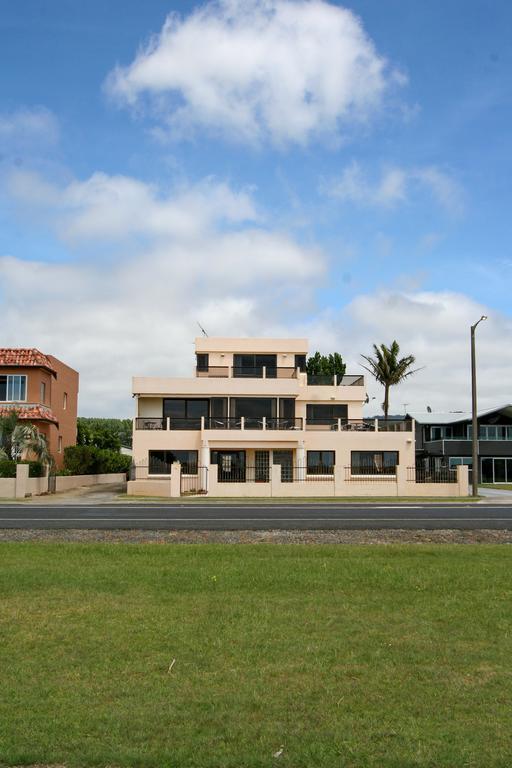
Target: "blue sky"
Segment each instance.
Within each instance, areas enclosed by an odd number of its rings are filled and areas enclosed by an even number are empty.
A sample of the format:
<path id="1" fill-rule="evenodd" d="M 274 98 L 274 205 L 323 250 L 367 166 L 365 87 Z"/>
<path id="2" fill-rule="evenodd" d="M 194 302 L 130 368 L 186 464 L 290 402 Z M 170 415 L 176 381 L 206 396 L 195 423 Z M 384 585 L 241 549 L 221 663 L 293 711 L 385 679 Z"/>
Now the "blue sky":
<path id="1" fill-rule="evenodd" d="M 466 324 L 484 310 L 491 319 L 484 333 L 482 399 L 489 404 L 510 400 L 510 287 L 512 275 L 510 211 L 512 167 L 511 136 L 512 7 L 506 2 L 354 2 L 349 5 L 282 1 L 206 4 L 167 2 L 29 0 L 3 5 L 0 20 L 0 307 L 4 306 L 4 344 L 42 347 L 81 369 L 83 413 L 128 414 L 130 374 L 189 372 L 195 315 L 212 335 L 303 334 L 316 346 L 339 349 L 354 366 L 372 342 L 398 338 L 405 352 L 415 352 L 428 371 L 396 397 L 420 409 L 426 401 L 442 407 L 466 406 Z M 227 53 L 209 33 L 221 29 L 231 59 L 215 72 L 215 107 L 208 111 L 199 97 L 214 63 Z M 280 87 L 288 77 L 291 90 L 308 82 L 308 129 L 293 101 L 283 109 Z M 332 11 L 340 29 L 322 45 L 311 31 L 318 20 L 320 30 Z M 324 85 L 338 93 L 349 83 L 351 98 L 335 97 L 334 118 L 321 102 Z M 293 52 L 294 34 L 311 56 L 286 70 Z M 348 47 L 366 62 L 360 69 L 335 58 Z M 96 366 L 112 359 L 116 375 L 98 383 Z M 170 12 L 177 14 L 172 31 L 147 47 L 151 35 L 159 35 Z M 450 393 L 443 384 L 456 359 L 461 370 Z M 267 46 L 267 57 L 258 47 L 257 25 Z M 181 302 L 188 290 L 195 307 L 185 310 Z M 370 67 L 386 60 L 380 81 Z M 179 34 L 188 42 L 176 48 Z"/>

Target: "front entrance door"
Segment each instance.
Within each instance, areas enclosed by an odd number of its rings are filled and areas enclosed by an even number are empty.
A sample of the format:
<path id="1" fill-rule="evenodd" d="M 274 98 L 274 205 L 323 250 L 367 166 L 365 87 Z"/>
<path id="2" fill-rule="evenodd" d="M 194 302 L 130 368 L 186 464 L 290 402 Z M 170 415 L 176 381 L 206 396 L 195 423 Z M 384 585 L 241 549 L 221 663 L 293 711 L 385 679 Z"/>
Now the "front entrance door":
<path id="1" fill-rule="evenodd" d="M 213 452 L 212 461 L 218 465 L 218 482 L 246 482 L 246 460 L 245 451 L 228 451 L 220 450 Z"/>

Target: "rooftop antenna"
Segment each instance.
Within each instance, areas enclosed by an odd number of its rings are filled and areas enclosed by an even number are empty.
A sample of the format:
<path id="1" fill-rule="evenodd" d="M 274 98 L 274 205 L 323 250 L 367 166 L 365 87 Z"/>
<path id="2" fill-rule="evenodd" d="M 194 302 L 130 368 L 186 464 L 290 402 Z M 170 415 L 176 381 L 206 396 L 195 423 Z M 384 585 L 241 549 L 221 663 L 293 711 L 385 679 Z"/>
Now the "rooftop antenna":
<path id="1" fill-rule="evenodd" d="M 201 325 L 198 321 L 196 321 L 204 337 L 208 337 L 208 335 L 206 331 Z"/>
<path id="2" fill-rule="evenodd" d="M 427 405 L 427 413 L 432 413 L 432 409 L 431 406 Z"/>
<path id="3" fill-rule="evenodd" d="M 409 403 L 403 403 L 404 410 L 404 414 L 408 413 L 407 412 L 407 405 L 408 407 Z"/>

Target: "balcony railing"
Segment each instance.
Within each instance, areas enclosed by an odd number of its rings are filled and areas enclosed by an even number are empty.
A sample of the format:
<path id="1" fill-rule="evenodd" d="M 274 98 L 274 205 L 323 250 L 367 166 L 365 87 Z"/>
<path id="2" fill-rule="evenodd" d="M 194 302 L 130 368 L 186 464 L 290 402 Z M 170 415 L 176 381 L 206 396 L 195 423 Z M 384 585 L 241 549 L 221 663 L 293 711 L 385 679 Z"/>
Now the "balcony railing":
<path id="1" fill-rule="evenodd" d="M 135 430 L 167 430 L 167 419 L 158 417 L 137 417 L 135 420 Z"/>
<path id="2" fill-rule="evenodd" d="M 307 374 L 307 384 L 311 386 L 364 386 L 364 376 L 356 375 L 345 375 L 341 376 L 340 374 L 329 375 L 317 374 Z"/>
<path id="3" fill-rule="evenodd" d="M 369 431 L 396 432 L 412 431 L 412 420 L 397 422 L 388 422 L 377 419 L 365 419 L 359 420 L 339 418 L 322 418 L 318 419 L 308 418 L 306 421 L 306 431 L 342 431 L 365 432 Z"/>
<path id="4" fill-rule="evenodd" d="M 243 417 L 207 417 L 181 418 L 137 417 L 135 421 L 135 430 L 192 430 L 197 431 L 203 428 L 207 430 L 289 430 L 303 430 L 303 418 Z"/>
<path id="5" fill-rule="evenodd" d="M 297 369 L 293 367 L 270 367 L 260 366 L 252 367 L 218 366 L 210 366 L 206 369 L 202 368 L 196 368 L 196 377 L 223 378 L 243 378 L 284 379 L 293 379 L 297 377 Z"/>

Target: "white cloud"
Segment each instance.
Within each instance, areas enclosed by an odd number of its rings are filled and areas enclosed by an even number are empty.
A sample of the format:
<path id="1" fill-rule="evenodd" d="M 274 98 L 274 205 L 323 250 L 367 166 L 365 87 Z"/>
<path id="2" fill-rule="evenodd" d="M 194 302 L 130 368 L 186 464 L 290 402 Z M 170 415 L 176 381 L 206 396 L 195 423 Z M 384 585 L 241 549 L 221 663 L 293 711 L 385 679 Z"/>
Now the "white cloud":
<path id="1" fill-rule="evenodd" d="M 396 166 L 390 166 L 384 169 L 378 178 L 370 178 L 355 160 L 344 169 L 339 177 L 321 181 L 320 189 L 323 193 L 338 200 L 368 206 L 391 208 L 410 199 L 419 188 L 427 189 L 439 205 L 447 212 L 453 215 L 460 215 L 463 211 L 464 205 L 462 188 L 449 174 L 434 166 L 404 168 Z"/>
<path id="2" fill-rule="evenodd" d="M 24 108 L 9 112 L 0 112 L 0 142 L 9 144 L 13 143 L 17 145 L 35 141 L 53 144 L 59 140 L 59 126 L 56 118 L 51 111 L 43 107 L 35 107 L 33 108 Z"/>
<path id="3" fill-rule="evenodd" d="M 392 87 L 404 85 L 405 77 L 389 67 L 365 32 L 359 18 L 347 9 L 318 0 L 220 0 L 206 3 L 185 18 L 171 13 L 162 30 L 139 53 L 129 66 L 115 68 L 106 81 L 107 92 L 122 102 L 142 110 L 147 106 L 169 132 L 188 136 L 192 128 L 207 128 L 240 141 L 258 142 L 267 139 L 277 144 L 305 144 L 314 137 L 339 135 L 355 123 L 365 122 L 380 107 L 386 94 Z"/>
<path id="4" fill-rule="evenodd" d="M 74 262 L 66 264 L 21 260 L 11 256 L 0 257 L 0 305 L 2 312 L 2 344 L 38 347 L 63 359 L 81 373 L 80 411 L 84 414 L 130 414 L 130 376 L 138 374 L 189 374 L 193 364 L 192 338 L 199 332 L 195 321 L 200 321 L 212 335 L 252 335 L 281 332 L 284 314 L 291 320 L 301 314 L 325 268 L 323 256 L 316 248 L 304 247 L 286 235 L 264 227 L 249 192 L 232 190 L 228 185 L 208 180 L 167 193 L 135 179 L 97 174 L 84 181 L 74 181 L 64 186 L 50 185 L 37 175 L 15 174 L 10 188 L 19 200 L 37 209 L 71 248 L 78 248 Z M 102 256 L 104 243 L 110 246 L 108 261 Z M 289 295 L 302 298 L 293 307 L 289 302 Z"/>
<path id="5" fill-rule="evenodd" d="M 69 241 L 93 239 L 129 239 L 135 236 L 164 237 L 181 237 L 192 236 L 219 221 L 232 224 L 260 219 L 248 191 L 233 192 L 227 184 L 207 179 L 193 186 L 184 186 L 164 194 L 155 186 L 127 176 L 109 176 L 103 173 L 95 173 L 85 181 L 75 181 L 60 187 L 48 183 L 36 173 L 17 171 L 9 177 L 9 190 L 12 196 L 25 204 L 56 211 L 59 233 Z"/>
<path id="6" fill-rule="evenodd" d="M 425 411 L 428 404 L 436 411 L 470 409 L 471 397 L 470 358 L 470 326 L 484 314 L 490 318 L 479 326 L 477 341 L 479 407 L 492 407 L 512 400 L 512 394 L 509 383 L 512 379 L 512 350 L 508 341 L 512 333 L 512 319 L 461 294 L 450 292 L 385 292 L 357 296 L 339 313 L 328 312 L 319 316 L 309 331 L 313 344 L 324 350 L 340 349 L 347 358 L 349 371 L 362 373 L 360 353 L 372 354 L 372 343 L 389 345 L 395 338 L 399 343 L 402 355 L 414 354 L 421 371 L 391 391 L 391 410 L 396 413 L 403 413 L 406 402 L 409 410 Z M 379 413 L 383 388 L 366 375 L 369 396 L 376 398 L 366 410 L 370 413 Z"/>

